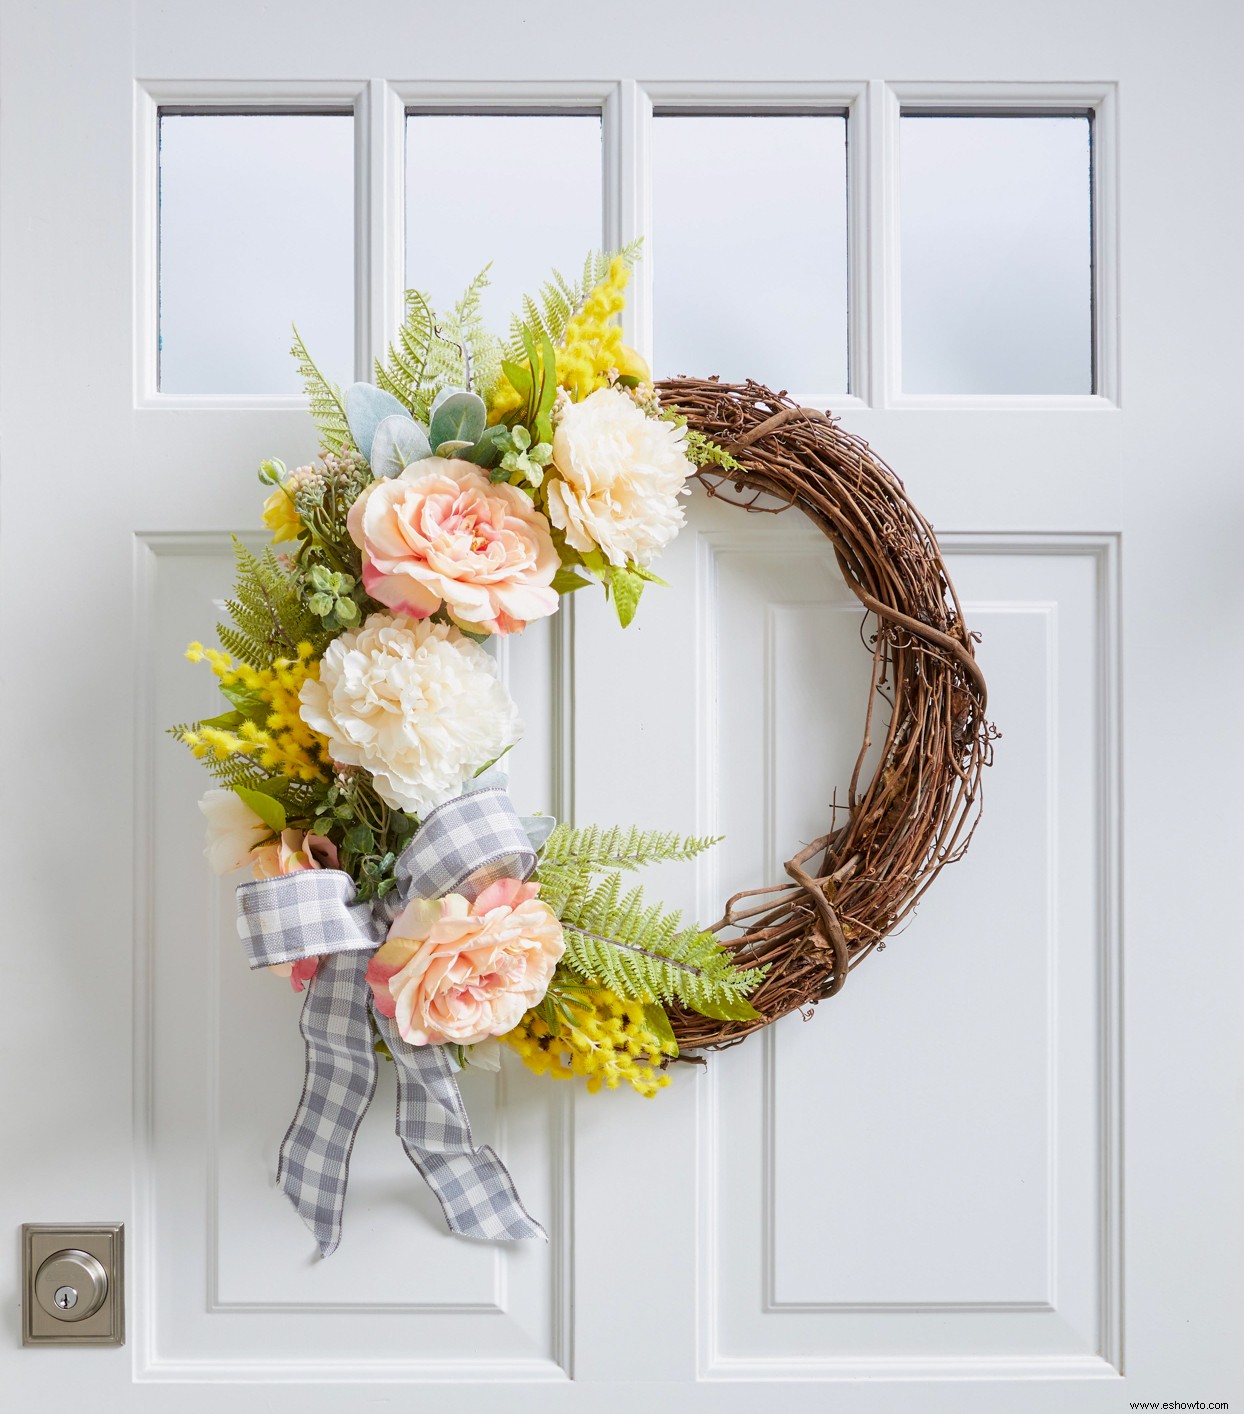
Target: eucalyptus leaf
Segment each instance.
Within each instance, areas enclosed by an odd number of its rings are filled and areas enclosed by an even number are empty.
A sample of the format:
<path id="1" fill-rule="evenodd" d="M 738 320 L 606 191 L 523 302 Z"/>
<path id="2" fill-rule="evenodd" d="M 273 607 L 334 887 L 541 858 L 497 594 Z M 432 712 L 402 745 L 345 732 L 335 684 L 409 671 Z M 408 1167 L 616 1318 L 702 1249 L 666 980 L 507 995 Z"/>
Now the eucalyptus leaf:
<path id="1" fill-rule="evenodd" d="M 238 796 L 274 833 L 279 835 L 286 827 L 287 818 L 285 809 L 282 803 L 262 791 L 236 784 L 233 789 Z"/>
<path id="2" fill-rule="evenodd" d="M 397 477 L 407 466 L 433 455 L 426 429 L 407 415 L 392 415 L 382 419 L 375 429 L 369 461 L 376 478 Z"/>
<path id="3" fill-rule="evenodd" d="M 520 823 L 534 850 L 539 851 L 547 841 L 557 823 L 554 817 L 548 815 L 520 816 Z"/>
<path id="4" fill-rule="evenodd" d="M 345 395 L 345 410 L 351 436 L 357 448 L 370 463 L 373 442 L 378 425 L 389 416 L 399 416 L 411 420 L 409 412 L 396 397 L 369 383 L 356 382 L 347 389 Z"/>
<path id="5" fill-rule="evenodd" d="M 484 431 L 487 423 L 487 408 L 482 398 L 473 393 L 459 391 L 452 393 L 439 402 L 430 419 L 429 436 L 433 450 L 437 450 L 444 441 L 463 441 L 472 446 Z"/>
<path id="6" fill-rule="evenodd" d="M 472 450 L 475 445 L 473 441 L 448 439 L 439 444 L 434 455 L 443 458 L 459 457 L 465 451 Z"/>
<path id="7" fill-rule="evenodd" d="M 503 448 L 509 436 L 509 430 L 502 424 L 498 424 L 485 430 L 470 449 L 461 454 L 463 459 L 481 467 L 490 468 L 497 464 L 502 455 Z"/>
<path id="8" fill-rule="evenodd" d="M 428 415 L 430 420 L 444 403 L 450 398 L 460 393 L 464 393 L 468 390 L 459 386 L 446 385 L 436 396 L 430 406 Z"/>

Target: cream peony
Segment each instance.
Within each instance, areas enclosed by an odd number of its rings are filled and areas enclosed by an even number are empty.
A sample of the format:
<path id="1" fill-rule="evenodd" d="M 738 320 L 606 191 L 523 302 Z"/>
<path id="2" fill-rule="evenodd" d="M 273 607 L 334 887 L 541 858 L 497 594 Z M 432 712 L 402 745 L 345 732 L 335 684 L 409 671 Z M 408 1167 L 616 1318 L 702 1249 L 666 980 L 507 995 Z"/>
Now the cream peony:
<path id="1" fill-rule="evenodd" d="M 454 893 L 435 901 L 413 899 L 391 925 L 387 939 L 370 962 L 366 973 L 379 1014 L 395 1019 L 400 1034 L 412 1045 L 445 1044 L 473 1045 L 513 1030 L 525 1012 L 542 999 L 565 948 L 562 926 L 547 905 L 536 898 L 537 885 L 504 878 L 485 889 L 473 903 Z"/>
<path id="2" fill-rule="evenodd" d="M 428 457 L 406 468 L 399 477 L 374 481 L 356 500 L 347 516 L 350 535 L 363 553 L 363 583 L 369 594 L 393 610 L 413 618 L 425 618 L 443 604 L 455 621 L 476 632 L 509 633 L 556 611 L 559 597 L 550 585 L 560 563 L 545 518 L 522 491 L 508 484 L 493 484 L 487 474 L 469 462 Z"/>
<path id="3" fill-rule="evenodd" d="M 574 550 L 584 553 L 599 548 L 610 563 L 618 567 L 630 562 L 646 566 L 675 537 L 685 520 L 678 498 L 694 469 L 683 452 L 685 428 L 649 417 L 622 390 L 604 387 L 565 408 L 554 434 L 552 458 L 557 475 L 546 482 L 548 516 Z"/>
<path id="4" fill-rule="evenodd" d="M 359 629 L 344 632 L 330 644 L 321 661 L 318 681 L 307 679 L 300 690 L 302 720 L 327 738 L 334 761 L 368 770 L 380 797 L 390 805 L 421 816 L 459 794 L 479 769 L 502 754 L 520 738 L 523 730 L 514 702 L 499 679 L 492 659 L 482 648 L 448 625 L 372 614 Z"/>
<path id="5" fill-rule="evenodd" d="M 251 863 L 252 852 L 260 843 L 272 835 L 272 830 L 233 790 L 209 789 L 200 800 L 199 808 L 207 820 L 207 841 L 204 853 L 213 872 L 224 875 Z"/>

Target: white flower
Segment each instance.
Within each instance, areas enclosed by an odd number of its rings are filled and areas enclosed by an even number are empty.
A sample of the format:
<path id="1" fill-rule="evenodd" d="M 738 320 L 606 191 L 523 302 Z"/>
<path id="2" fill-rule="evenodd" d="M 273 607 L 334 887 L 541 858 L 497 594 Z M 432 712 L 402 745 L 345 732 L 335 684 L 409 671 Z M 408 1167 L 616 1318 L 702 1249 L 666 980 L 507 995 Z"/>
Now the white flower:
<path id="1" fill-rule="evenodd" d="M 204 853 L 212 870 L 218 874 L 227 874 L 249 863 L 252 850 L 274 832 L 233 790 L 209 789 L 199 801 L 199 807 L 207 821 L 207 843 Z"/>
<path id="2" fill-rule="evenodd" d="M 682 450 L 686 428 L 647 416 L 626 393 L 613 388 L 603 388 L 566 407 L 554 434 L 552 458 L 557 476 L 548 480 L 547 505 L 550 522 L 564 532 L 569 546 L 582 553 L 599 548 L 613 566 L 622 566 L 629 561 L 646 566 L 675 537 L 685 520 L 678 498 L 694 469 Z"/>
<path id="3" fill-rule="evenodd" d="M 366 769 L 373 777 L 376 791 L 387 804 L 421 815 L 461 793 L 477 771 L 518 741 L 523 729 L 513 700 L 497 676 L 492 658 L 478 645 L 448 625 L 378 614 L 371 615 L 360 628 L 343 633 L 330 644 L 321 662 L 318 681 L 307 679 L 301 687 L 301 716 L 308 726 L 328 738 L 334 761 Z"/>

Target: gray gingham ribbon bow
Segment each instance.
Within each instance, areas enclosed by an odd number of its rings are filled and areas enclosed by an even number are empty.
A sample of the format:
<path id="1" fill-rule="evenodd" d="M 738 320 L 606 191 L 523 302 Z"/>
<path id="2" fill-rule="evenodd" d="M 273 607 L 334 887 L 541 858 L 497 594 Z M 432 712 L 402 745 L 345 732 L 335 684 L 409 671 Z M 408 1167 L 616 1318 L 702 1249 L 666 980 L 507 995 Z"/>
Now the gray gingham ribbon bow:
<path id="1" fill-rule="evenodd" d="M 359 1124 L 373 1097 L 378 1067 L 367 1016 L 373 1002 L 365 974 L 372 953 L 384 940 L 392 920 L 411 898 L 433 899 L 455 891 L 471 899 L 502 877 L 525 880 L 535 868 L 536 854 L 504 789 L 484 788 L 460 796 L 431 811 L 394 866 L 398 886 L 386 900 L 357 902 L 354 881 L 342 870 L 313 870 L 241 884 L 237 891 L 238 926 L 252 969 L 319 956 L 320 964 L 308 987 L 299 1025 L 306 1044 L 306 1076 L 298 1109 L 281 1145 L 277 1181 L 313 1233 L 323 1257 L 339 1245 L 351 1150 Z M 412 1046 L 403 1039 L 392 1020 L 373 1013 L 398 1070 L 397 1134 L 413 1164 L 440 1200 L 450 1231 L 464 1236 L 505 1240 L 546 1236 L 543 1228 L 525 1211 L 508 1170 L 489 1146 L 476 1147 L 451 1063 L 442 1046 Z"/>

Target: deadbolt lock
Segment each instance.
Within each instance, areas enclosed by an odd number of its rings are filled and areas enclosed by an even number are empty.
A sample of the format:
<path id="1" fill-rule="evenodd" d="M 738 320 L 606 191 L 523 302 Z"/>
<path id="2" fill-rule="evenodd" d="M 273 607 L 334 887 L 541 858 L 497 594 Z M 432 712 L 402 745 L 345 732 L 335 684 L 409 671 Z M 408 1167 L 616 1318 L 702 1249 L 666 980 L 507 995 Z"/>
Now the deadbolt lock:
<path id="1" fill-rule="evenodd" d="M 54 1252 L 43 1261 L 35 1275 L 34 1290 L 36 1301 L 45 1312 L 61 1321 L 76 1323 L 93 1315 L 104 1302 L 108 1289 L 108 1279 L 105 1269 L 96 1257 L 81 1249 L 69 1248 Z"/>
<path id="2" fill-rule="evenodd" d="M 71 1226 L 27 1224 L 23 1228 L 23 1344 L 124 1344 L 123 1264 L 123 1228 L 120 1224 Z"/>

